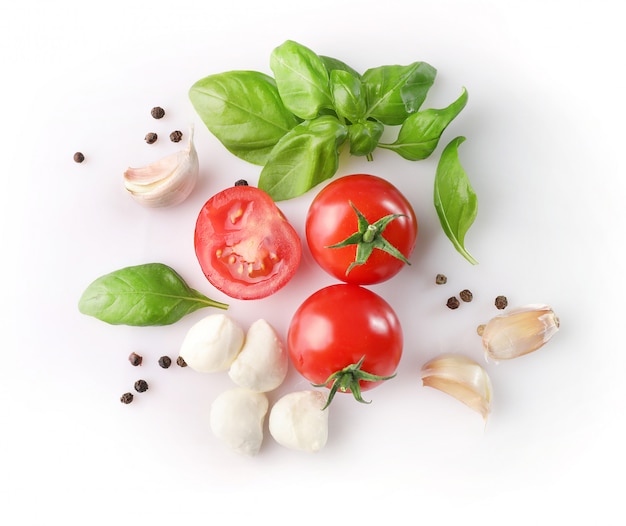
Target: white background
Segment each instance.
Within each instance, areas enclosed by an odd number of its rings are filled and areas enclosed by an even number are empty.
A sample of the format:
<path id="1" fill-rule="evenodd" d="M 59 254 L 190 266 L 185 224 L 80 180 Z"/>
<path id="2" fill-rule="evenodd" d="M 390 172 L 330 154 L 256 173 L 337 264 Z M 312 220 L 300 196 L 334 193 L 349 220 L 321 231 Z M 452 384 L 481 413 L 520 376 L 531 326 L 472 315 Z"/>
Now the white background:
<path id="1" fill-rule="evenodd" d="M 484 524 L 563 524 L 576 517 L 597 524 L 618 524 L 622 518 L 626 398 L 621 247 L 624 237 L 624 96 L 622 19 L 619 1 L 335 1 L 195 2 L 189 1 L 25 2 L 0 7 L 1 92 L 3 327 L 1 349 L 0 515 L 4 524 L 43 524 L 61 520 L 66 524 L 241 524 L 264 520 L 296 523 L 401 520 L 423 525 L 480 521 Z M 187 368 L 160 369 L 155 362 L 163 353 L 174 357 L 187 328 L 210 312 L 197 312 L 166 328 L 113 327 L 78 313 L 76 301 L 94 278 L 127 265 L 158 261 L 171 265 L 194 287 L 216 299 L 230 301 L 206 282 L 195 260 L 192 237 L 196 214 L 207 198 L 242 177 L 255 184 L 260 169 L 232 157 L 203 126 L 186 97 L 190 84 L 207 75 L 233 69 L 268 70 L 271 50 L 291 38 L 320 53 L 337 57 L 361 71 L 378 65 L 428 61 L 440 72 L 424 107 L 443 107 L 467 87 L 470 101 L 429 160 L 413 163 L 380 150 L 372 163 L 343 157 L 339 174 L 364 171 L 388 178 L 412 200 L 421 226 L 412 264 L 393 280 L 372 288 L 394 306 L 405 328 L 405 351 L 396 379 L 368 393 L 369 406 L 340 395 L 331 407 L 329 443 L 318 455 L 307 455 L 283 449 L 268 435 L 259 456 L 245 459 L 227 450 L 210 433 L 207 422 L 211 400 L 231 385 L 226 375 L 202 375 Z M 544 349 L 520 359 L 486 367 L 494 386 L 493 412 L 486 427 L 479 416 L 445 394 L 420 386 L 420 365 L 441 352 L 459 351 L 482 361 L 482 349 L 474 328 L 494 315 L 493 297 L 505 293 L 511 304 L 550 303 L 561 319 L 562 329 Z M 123 190 L 122 173 L 129 165 L 139 166 L 177 149 L 166 136 L 195 124 L 202 181 L 187 202 L 168 210 L 148 210 L 137 205 Z M 444 144 L 459 134 L 468 138 L 458 151 L 479 198 L 479 214 L 465 241 L 480 264 L 472 268 L 442 234 L 432 203 L 433 172 Z M 312 292 L 334 281 L 315 266 L 305 247 L 301 269 L 292 282 L 275 296 L 256 302 L 231 301 L 230 315 L 245 327 L 263 316 L 285 335 L 292 312 Z M 300 233 L 312 193 L 280 205 Z M 475 301 L 451 312 L 444 301 L 465 287 L 474 291 Z M 118 399 L 141 376 L 151 388 L 126 407 Z M 276 396 L 309 385 L 293 369 Z M 132 350 L 145 355 L 141 370 L 132 368 L 125 359 Z M 162 121 L 153 121 L 148 111 L 159 104 L 168 112 Z M 448 285 L 436 287 L 433 279 L 439 271 L 449 275 Z M 142 141 L 148 130 L 161 134 L 155 146 Z M 71 160 L 78 149 L 88 158 L 80 166 Z"/>

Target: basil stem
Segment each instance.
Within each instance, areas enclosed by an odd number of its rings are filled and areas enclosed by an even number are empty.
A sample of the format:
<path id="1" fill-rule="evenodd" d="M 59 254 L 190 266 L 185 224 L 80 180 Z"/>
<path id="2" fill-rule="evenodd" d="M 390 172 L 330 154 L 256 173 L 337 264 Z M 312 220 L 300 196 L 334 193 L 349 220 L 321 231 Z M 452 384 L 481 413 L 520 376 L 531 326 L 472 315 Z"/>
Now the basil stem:
<path id="1" fill-rule="evenodd" d="M 123 268 L 100 277 L 90 284 L 81 296 L 78 305 L 80 312 L 110 324 L 117 325 L 144 326 L 169 325 L 179 320 L 186 315 L 205 307 L 214 307 L 227 310 L 228 305 L 210 299 L 188 286 L 178 273 L 171 268 L 161 263 L 151 263 Z"/>
<path id="2" fill-rule="evenodd" d="M 254 71 L 231 71 L 206 77 L 193 84 L 189 91 L 189 98 L 194 108 L 211 133 L 232 153 L 238 157 L 253 164 L 264 165 L 273 147 L 284 134 L 300 122 L 283 104 L 274 80 L 270 76 Z"/>
<path id="3" fill-rule="evenodd" d="M 458 146 L 465 141 L 465 137 L 457 137 L 448 144 L 441 155 L 436 172 L 434 187 L 434 205 L 444 231 L 459 253 L 465 257 L 471 264 L 477 264 L 477 262 L 464 247 L 464 239 L 467 232 L 473 223 L 477 213 L 477 198 L 465 171 L 460 163 L 458 155 Z"/>
<path id="4" fill-rule="evenodd" d="M 447 107 L 442 109 L 429 109 L 415 113 L 409 116 L 402 125 L 395 142 L 390 144 L 380 143 L 378 147 L 394 151 L 406 159 L 413 161 L 425 159 L 430 156 L 437 146 L 442 134 L 449 124 L 464 108 L 468 99 L 467 92 L 464 88 L 459 98 Z"/>
<path id="5" fill-rule="evenodd" d="M 285 200 L 301 195 L 318 184 L 334 175 L 337 171 L 339 160 L 338 149 L 347 137 L 347 129 L 335 116 L 325 115 L 310 121 L 306 121 L 297 126 L 282 138 L 274 149 L 268 161 L 261 172 L 258 183 L 258 187 L 266 192 L 276 201 Z"/>

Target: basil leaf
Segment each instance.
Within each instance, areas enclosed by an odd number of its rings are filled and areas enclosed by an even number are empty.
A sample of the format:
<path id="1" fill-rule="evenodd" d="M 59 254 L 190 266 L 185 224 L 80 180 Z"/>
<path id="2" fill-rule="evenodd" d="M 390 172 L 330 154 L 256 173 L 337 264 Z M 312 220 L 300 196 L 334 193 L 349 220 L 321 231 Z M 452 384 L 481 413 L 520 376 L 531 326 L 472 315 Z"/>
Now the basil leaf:
<path id="1" fill-rule="evenodd" d="M 447 107 L 442 109 L 430 109 L 411 114 L 404 122 L 401 127 L 396 141 L 391 144 L 380 143 L 379 147 L 395 151 L 404 158 L 412 161 L 425 159 L 430 156 L 437 146 L 443 132 L 450 123 L 462 110 L 465 106 L 468 98 L 467 92 L 464 88 L 458 99 Z"/>
<path id="2" fill-rule="evenodd" d="M 387 125 L 400 125 L 411 114 L 417 111 L 424 101 L 428 91 L 434 82 L 437 70 L 425 62 L 416 62 L 407 66 L 391 65 L 369 69 L 363 74 L 362 80 L 367 92 L 368 110 L 367 116 L 374 118 Z"/>
<path id="3" fill-rule="evenodd" d="M 168 325 L 201 308 L 212 307 L 227 309 L 227 305 L 210 299 L 188 286 L 180 276 L 172 268 L 160 263 L 150 263 L 136 266 L 127 267 L 102 276 L 90 284 L 82 295 L 78 303 L 79 311 L 113 325 L 147 326 Z"/>
<path id="4" fill-rule="evenodd" d="M 477 262 L 464 247 L 464 239 L 477 214 L 477 199 L 466 173 L 460 163 L 458 156 L 458 146 L 465 141 L 465 137 L 457 137 L 448 144 L 441 155 L 436 172 L 434 188 L 434 203 L 442 228 L 459 253 L 463 255 L 470 263 L 477 264 Z"/>
<path id="5" fill-rule="evenodd" d="M 276 146 L 260 175 L 258 186 L 267 193 L 276 201 L 289 199 L 303 194 L 321 182 L 333 176 L 337 171 L 339 160 L 338 148 L 345 141 L 347 134 L 346 127 L 334 116 L 321 116 L 314 120 L 301 123 L 282 138 Z"/>
<path id="6" fill-rule="evenodd" d="M 330 86 L 334 108 L 338 115 L 354 122 L 360 119 L 364 116 L 366 109 L 366 100 L 364 91 L 361 88 L 361 82 L 359 78 L 346 71 L 340 70 L 334 70 L 330 72 Z"/>
<path id="7" fill-rule="evenodd" d="M 357 156 L 368 156 L 368 159 L 371 160 L 371 154 L 377 146 L 378 142 L 384 131 L 384 125 L 377 121 L 364 121 L 356 123 L 348 127 L 348 135 L 350 147 L 350 154 Z"/>
<path id="8" fill-rule="evenodd" d="M 347 72 L 358 78 L 362 77 L 356 70 L 346 64 L 342 61 L 338 59 L 331 57 L 320 55 L 320 57 L 326 68 L 328 72 L 332 74 L 332 70 L 339 70 Z"/>
<path id="9" fill-rule="evenodd" d="M 206 77 L 198 81 L 190 88 L 189 97 L 194 108 L 211 133 L 233 154 L 250 163 L 263 165 L 276 143 L 285 133 L 298 124 L 299 120 L 284 106 L 274 80 L 270 76 L 254 71 L 231 71 Z"/>
<path id="10" fill-rule="evenodd" d="M 321 58 L 310 49 L 295 42 L 289 40 L 273 50 L 270 59 L 270 66 L 273 72 L 279 92 L 285 106 L 295 115 L 303 119 L 312 119 L 318 116 L 322 108 L 332 108 L 332 101 L 329 86 L 329 74 Z"/>

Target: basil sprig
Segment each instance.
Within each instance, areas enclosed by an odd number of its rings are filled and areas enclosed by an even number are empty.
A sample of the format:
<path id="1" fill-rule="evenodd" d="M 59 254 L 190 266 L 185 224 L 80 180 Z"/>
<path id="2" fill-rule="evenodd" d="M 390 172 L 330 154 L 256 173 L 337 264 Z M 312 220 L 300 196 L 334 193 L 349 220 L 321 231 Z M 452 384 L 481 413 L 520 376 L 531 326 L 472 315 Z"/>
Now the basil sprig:
<path id="1" fill-rule="evenodd" d="M 78 307 L 80 312 L 113 325 L 147 326 L 168 325 L 201 308 L 212 307 L 227 309 L 228 305 L 210 299 L 187 285 L 180 275 L 168 266 L 160 263 L 151 263 L 119 269 L 98 278 L 89 285 L 80 298 Z"/>
<path id="2" fill-rule="evenodd" d="M 369 69 L 362 74 L 336 58 L 318 55 L 308 48 L 289 39 L 273 50 L 270 57 L 270 68 L 275 77 L 252 71 L 231 71 L 209 76 L 194 83 L 190 89 L 189 96 L 193 106 L 207 127 L 229 151 L 248 162 L 263 165 L 258 185 L 276 201 L 297 197 L 335 174 L 341 149 L 348 143 L 351 155 L 373 158 L 373 151 L 378 147 L 394 151 L 409 160 L 424 159 L 432 153 L 446 127 L 465 106 L 467 95 L 465 89 L 459 100 L 444 109 L 419 111 L 436 77 L 436 69 L 424 62 L 414 62 L 408 65 L 385 65 Z M 401 126 L 397 140 L 392 143 L 379 143 L 386 126 Z"/>
<path id="3" fill-rule="evenodd" d="M 471 264 L 477 264 L 477 262 L 464 247 L 464 239 L 467 232 L 473 223 L 477 213 L 477 198 L 465 171 L 460 163 L 458 153 L 458 146 L 465 141 L 465 137 L 457 137 L 448 144 L 442 154 L 436 172 L 434 188 L 434 203 L 442 228 L 459 253 L 465 257 Z"/>

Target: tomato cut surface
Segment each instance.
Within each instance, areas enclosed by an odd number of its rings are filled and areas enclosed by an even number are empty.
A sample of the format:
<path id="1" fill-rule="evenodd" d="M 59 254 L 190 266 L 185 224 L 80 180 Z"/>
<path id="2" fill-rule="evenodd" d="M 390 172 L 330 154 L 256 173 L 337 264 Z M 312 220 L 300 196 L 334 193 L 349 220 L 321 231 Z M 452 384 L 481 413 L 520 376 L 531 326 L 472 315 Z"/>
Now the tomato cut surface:
<path id="1" fill-rule="evenodd" d="M 251 186 L 234 186 L 216 194 L 207 201 L 199 213 L 196 223 L 194 240 L 196 255 L 203 272 L 211 284 L 229 296 L 238 299 L 257 299 L 269 296 L 284 286 L 295 274 L 301 258 L 301 244 L 298 234 L 266 192 Z"/>
<path id="2" fill-rule="evenodd" d="M 407 264 L 416 242 L 418 227 L 416 216 L 410 203 L 398 189 L 386 180 L 373 175 L 363 174 L 354 174 L 338 178 L 321 190 L 311 203 L 306 220 L 306 239 L 313 257 L 322 268 L 336 278 L 345 282 L 364 285 L 379 283 L 389 279 L 395 275 Z"/>
<path id="3" fill-rule="evenodd" d="M 395 373 L 402 355 L 403 345 L 403 334 L 399 319 L 389 304 L 381 297 L 369 290 L 357 285 L 342 283 L 326 287 L 318 291 L 305 300 L 293 315 L 288 332 L 288 351 L 294 366 L 299 373 L 314 384 L 333 386 L 328 382 L 332 375 L 358 363 L 362 360 L 358 370 L 366 374 L 384 378 L 363 379 L 357 373 L 340 387 L 338 392 L 352 392 L 357 398 L 355 391 L 371 389 Z"/>

